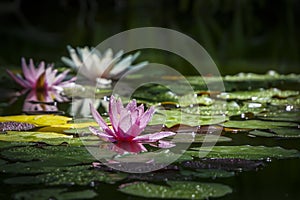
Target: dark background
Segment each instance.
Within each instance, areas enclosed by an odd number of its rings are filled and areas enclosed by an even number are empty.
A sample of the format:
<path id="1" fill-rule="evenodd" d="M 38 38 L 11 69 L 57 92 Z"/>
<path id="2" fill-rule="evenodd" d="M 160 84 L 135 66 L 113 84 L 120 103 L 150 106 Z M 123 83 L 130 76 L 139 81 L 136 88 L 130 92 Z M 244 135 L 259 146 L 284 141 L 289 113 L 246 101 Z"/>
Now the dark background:
<path id="1" fill-rule="evenodd" d="M 17 0 L 13 1 L 0 1 L 0 68 L 8 68 L 20 65 L 20 58 L 23 56 L 27 58 L 31 57 L 36 61 L 46 60 L 48 62 L 54 62 L 58 67 L 63 65 L 60 60 L 61 56 L 69 56 L 65 45 L 80 46 L 94 46 L 109 37 L 122 31 L 137 27 L 154 26 L 170 28 L 188 35 L 200 43 L 209 53 L 218 66 L 222 74 L 235 74 L 239 72 L 249 72 L 264 73 L 271 69 L 275 70 L 281 73 L 300 73 L 299 60 L 299 37 L 300 1 L 292 0 L 209 0 L 205 1 L 199 0 L 163 0 L 159 1 L 149 0 L 55 0 L 47 1 L 25 0 Z M 185 74 L 193 74 L 184 61 L 167 54 L 158 54 L 150 52 L 140 55 L 140 61 L 145 60 L 167 64 L 174 67 Z"/>

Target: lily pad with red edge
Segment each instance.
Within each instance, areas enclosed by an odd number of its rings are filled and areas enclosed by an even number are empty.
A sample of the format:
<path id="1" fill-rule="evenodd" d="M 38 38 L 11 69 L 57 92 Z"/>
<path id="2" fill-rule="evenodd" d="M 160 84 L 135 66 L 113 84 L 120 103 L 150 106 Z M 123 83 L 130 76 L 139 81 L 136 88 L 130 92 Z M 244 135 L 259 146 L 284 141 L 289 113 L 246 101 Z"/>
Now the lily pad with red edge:
<path id="1" fill-rule="evenodd" d="M 0 122 L 0 132 L 13 131 L 27 131 L 32 129 L 35 128 L 35 125 L 30 123 L 22 122 L 9 121 L 5 122 Z"/>

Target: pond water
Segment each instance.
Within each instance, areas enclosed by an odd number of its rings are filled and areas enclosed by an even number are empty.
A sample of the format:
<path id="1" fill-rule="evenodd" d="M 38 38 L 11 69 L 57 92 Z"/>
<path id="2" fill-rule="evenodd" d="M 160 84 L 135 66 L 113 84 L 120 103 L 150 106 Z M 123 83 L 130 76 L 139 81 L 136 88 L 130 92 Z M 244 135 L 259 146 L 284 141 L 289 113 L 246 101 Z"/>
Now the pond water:
<path id="1" fill-rule="evenodd" d="M 207 85 L 219 80 L 209 77 L 204 83 L 202 78 L 193 76 L 187 78 L 195 92 L 194 94 L 175 94 L 160 85 L 146 85 L 136 90 L 132 97 L 147 107 L 153 106 L 157 109 L 145 132 L 150 133 L 161 129 L 176 132 L 176 136 L 165 139 L 172 142 L 175 147 L 160 149 L 156 146 L 144 144 L 148 152 L 139 152 L 136 146 L 125 146 L 120 143 L 119 149 L 132 153 L 126 154 L 113 152 L 112 148 L 104 142 L 98 143 L 99 139 L 91 134 L 87 126 L 97 126 L 89 113 L 82 109 L 89 101 L 67 90 L 63 94 L 39 94 L 27 93 L 15 97 L 16 90 L 11 89 L 10 83 L 5 75 L 2 79 L 0 112 L 2 116 L 0 118 L 2 132 L 0 136 L 0 199 L 145 199 L 149 198 L 164 199 L 205 199 L 209 198 L 220 199 L 298 199 L 300 195 L 299 185 L 300 181 L 300 111 L 299 75 L 280 75 L 273 72 L 262 75 L 242 73 L 238 75 L 222 77 L 226 92 L 207 91 Z M 107 114 L 107 105 L 110 94 L 110 89 L 96 91 L 96 96 L 100 101 L 94 103 L 105 120 L 109 121 Z M 123 169 L 137 167 L 139 162 L 148 164 L 142 167 L 159 170 L 143 173 L 129 173 L 116 170 L 121 162 Z M 49 96 L 55 96 L 59 99 L 66 99 L 73 94 L 73 102 L 41 102 Z M 15 124 L 4 124 L 9 121 L 30 123 L 17 126 L 21 131 L 8 130 L 9 126 L 16 128 Z M 108 166 L 102 164 L 94 157 L 97 152 L 102 159 L 112 161 Z M 217 144 L 210 149 L 201 144 Z M 180 87 L 181 82 L 173 76 L 173 80 Z M 124 104 L 128 104 L 129 99 L 123 99 Z M 177 151 L 185 147 L 187 151 Z M 71 120 L 74 114 L 76 120 Z M 204 152 L 204 157 L 198 157 Z M 23 113 L 27 115 L 18 116 Z M 35 125 L 33 129 L 31 123 Z"/>

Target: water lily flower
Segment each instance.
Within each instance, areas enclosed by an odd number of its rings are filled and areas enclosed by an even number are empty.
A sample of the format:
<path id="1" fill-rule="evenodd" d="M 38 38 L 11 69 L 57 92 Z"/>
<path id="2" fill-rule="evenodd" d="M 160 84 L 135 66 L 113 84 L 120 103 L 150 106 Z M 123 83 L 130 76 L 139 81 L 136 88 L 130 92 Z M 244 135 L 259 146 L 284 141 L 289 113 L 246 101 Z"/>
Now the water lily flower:
<path id="1" fill-rule="evenodd" d="M 67 70 L 62 73 L 58 75 L 57 74 L 58 71 L 55 69 L 53 69 L 53 65 L 49 65 L 45 68 L 45 62 L 41 62 L 37 68 L 35 67 L 32 59 L 30 59 L 29 63 L 27 66 L 26 61 L 23 57 L 21 60 L 22 63 L 23 77 L 19 74 L 15 74 L 8 70 L 7 71 L 8 73 L 12 78 L 14 80 L 20 85 L 24 88 L 28 89 L 43 90 L 60 89 L 60 90 L 64 87 L 68 87 L 73 84 L 74 80 L 75 82 L 76 77 L 71 78 L 70 80 L 64 81 L 63 81 L 67 75 L 69 71 L 70 70 Z"/>
<path id="2" fill-rule="evenodd" d="M 95 135 L 105 141 L 114 142 L 131 142 L 148 143 L 152 143 L 157 142 L 163 138 L 175 135 L 175 132 L 169 132 L 165 131 L 149 134 L 140 135 L 150 121 L 155 111 L 153 106 L 148 109 L 149 110 L 144 111 L 144 105 L 137 106 L 136 100 L 132 100 L 125 108 L 123 105 L 121 99 L 117 99 L 112 95 L 109 104 L 109 115 L 110 121 L 112 125 L 112 129 L 110 128 L 97 111 L 91 104 L 90 107 L 92 115 L 101 128 L 101 131 L 93 127 L 89 127 L 90 131 Z"/>
<path id="3" fill-rule="evenodd" d="M 122 59 L 123 54 L 122 50 L 118 52 L 114 55 L 112 49 L 107 49 L 102 55 L 96 48 L 90 49 L 87 47 L 81 48 L 77 48 L 77 51 L 70 46 L 67 46 L 71 59 L 66 57 L 62 57 L 62 61 L 67 65 L 78 71 L 82 75 L 88 79 L 88 80 L 95 81 L 101 84 L 106 85 L 110 84 L 112 80 L 117 80 L 125 73 L 129 70 L 137 70 L 143 67 L 149 63 L 147 62 L 142 62 L 133 66 L 132 64 L 136 59 L 140 53 L 138 52 L 133 55 L 129 55 Z"/>

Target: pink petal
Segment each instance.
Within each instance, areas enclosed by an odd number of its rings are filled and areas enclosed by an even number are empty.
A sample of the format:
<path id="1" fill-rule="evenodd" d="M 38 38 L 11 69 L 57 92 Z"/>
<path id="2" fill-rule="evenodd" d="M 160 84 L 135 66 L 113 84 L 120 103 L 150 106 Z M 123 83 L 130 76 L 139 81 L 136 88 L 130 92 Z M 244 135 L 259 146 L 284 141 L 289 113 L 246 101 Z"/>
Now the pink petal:
<path id="1" fill-rule="evenodd" d="M 152 106 L 151 105 L 150 109 L 149 109 L 141 116 L 140 121 L 140 128 L 143 129 L 144 129 L 152 118 L 155 111 L 154 107 Z"/>
<path id="2" fill-rule="evenodd" d="M 171 148 L 177 145 L 175 145 L 175 144 L 169 141 L 159 140 L 158 143 L 157 147 L 162 148 Z"/>
<path id="3" fill-rule="evenodd" d="M 15 81 L 20 85 L 25 88 L 28 88 L 33 87 L 28 83 L 29 82 L 23 79 L 19 76 L 18 75 L 14 75 L 11 71 L 7 70 L 7 72 L 11 78 Z"/>
<path id="4" fill-rule="evenodd" d="M 120 113 L 120 118 L 118 126 L 118 132 L 122 133 L 127 134 L 128 131 L 132 125 L 131 120 L 130 112 L 129 112 L 126 110 L 122 110 L 121 115 Z M 117 133 L 118 137 L 125 137 L 121 135 Z M 128 135 L 124 136 L 127 137 L 127 136 Z"/>
<path id="5" fill-rule="evenodd" d="M 141 142 L 155 142 L 163 138 L 171 136 L 173 136 L 177 133 L 171 132 L 157 132 L 159 133 L 148 134 L 140 136 L 135 137 L 132 141 Z"/>
<path id="6" fill-rule="evenodd" d="M 110 129 L 103 119 L 97 111 L 93 106 L 94 105 L 90 104 L 90 108 L 92 115 L 96 121 L 103 130 L 104 131 L 108 134 L 114 137 L 115 137 L 115 136 L 114 132 Z"/>
<path id="7" fill-rule="evenodd" d="M 126 107 L 126 109 L 130 111 L 131 112 L 135 111 L 137 108 L 136 100 L 134 99 L 128 103 Z"/>
<path id="8" fill-rule="evenodd" d="M 65 70 L 64 72 L 60 74 L 56 77 L 55 78 L 53 82 L 53 85 L 57 85 L 62 82 L 62 81 L 66 76 L 69 72 L 71 70 Z"/>
<path id="9" fill-rule="evenodd" d="M 91 126 L 90 125 L 89 129 L 93 134 L 99 137 L 105 141 L 111 142 L 115 142 L 116 141 L 114 137 L 110 135 L 106 134 L 108 133 L 102 132 L 99 130 Z"/>
<path id="10" fill-rule="evenodd" d="M 26 62 L 24 58 L 22 58 L 21 61 L 22 68 L 25 79 L 32 83 L 33 83 L 35 82 L 34 75 L 31 70 L 27 67 Z"/>
<path id="11" fill-rule="evenodd" d="M 124 115 L 124 110 L 126 110 L 123 106 L 121 99 L 119 99 L 117 100 L 113 95 L 110 97 L 109 108 L 109 113 L 110 121 L 112 125 L 115 132 L 117 132 L 120 121 L 123 117 L 122 118 L 121 113 L 122 111 Z"/>
<path id="12" fill-rule="evenodd" d="M 147 150 L 143 145 L 143 144 L 135 142 L 118 142 L 114 144 L 114 146 L 113 150 L 121 154 L 123 154 L 127 152 L 134 153 L 138 153 L 147 151 Z"/>

